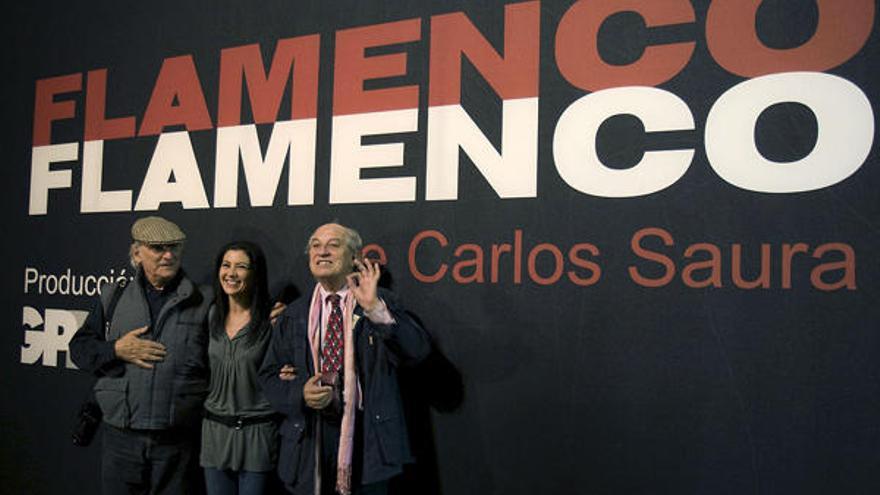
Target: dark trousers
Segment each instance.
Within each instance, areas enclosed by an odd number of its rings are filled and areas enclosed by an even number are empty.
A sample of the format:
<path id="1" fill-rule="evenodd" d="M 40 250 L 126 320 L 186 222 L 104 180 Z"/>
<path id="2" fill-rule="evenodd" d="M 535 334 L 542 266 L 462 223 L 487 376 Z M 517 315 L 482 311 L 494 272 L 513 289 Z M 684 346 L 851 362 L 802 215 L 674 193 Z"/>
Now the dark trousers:
<path id="1" fill-rule="evenodd" d="M 321 495 L 335 495 L 337 456 L 339 447 L 340 423 L 341 418 L 323 418 L 322 429 L 322 467 L 322 478 Z M 363 415 L 361 411 L 357 411 L 355 434 L 353 440 L 352 478 L 351 482 L 352 488 L 352 495 L 387 495 L 389 482 L 383 481 L 364 485 L 360 483 L 362 471 L 363 459 L 361 454 L 363 450 Z"/>
<path id="2" fill-rule="evenodd" d="M 271 475 L 271 472 L 255 472 L 245 471 L 223 470 L 205 467 L 204 469 L 206 486 L 208 495 L 262 495 L 267 494 Z"/>
<path id="3" fill-rule="evenodd" d="M 321 443 L 321 495 L 336 495 L 336 457 L 339 450 L 339 442 L 340 418 L 329 415 L 321 417 L 321 437 L 316 440 Z M 351 484 L 351 495 L 387 495 L 389 482 L 385 480 L 365 485 L 360 482 L 363 469 L 363 423 L 364 417 L 362 411 L 357 411 L 356 425 L 354 435 Z M 285 485 L 286 493 L 293 493 L 293 487 Z"/>
<path id="4" fill-rule="evenodd" d="M 198 464 L 198 434 L 192 432 L 163 430 L 155 431 L 120 429 L 106 425 L 103 430 L 102 469 L 102 486 L 104 495 L 189 495 L 202 493 L 201 474 Z"/>

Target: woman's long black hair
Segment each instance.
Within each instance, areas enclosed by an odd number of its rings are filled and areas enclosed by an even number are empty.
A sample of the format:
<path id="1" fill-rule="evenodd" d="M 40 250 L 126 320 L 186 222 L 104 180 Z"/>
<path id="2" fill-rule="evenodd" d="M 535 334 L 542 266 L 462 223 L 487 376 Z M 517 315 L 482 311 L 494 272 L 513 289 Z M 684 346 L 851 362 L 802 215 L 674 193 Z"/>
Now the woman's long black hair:
<path id="1" fill-rule="evenodd" d="M 220 249 L 215 260 L 213 275 L 213 284 L 215 296 L 214 331 L 225 335 L 225 319 L 229 312 L 229 306 L 228 297 L 223 290 L 219 280 L 219 272 L 224 256 L 228 251 L 235 250 L 243 251 L 249 258 L 253 275 L 250 304 L 252 330 L 247 337 L 249 344 L 259 338 L 270 326 L 265 324 L 269 317 L 271 304 L 268 286 L 267 264 L 263 251 L 257 244 L 246 241 L 235 241 L 227 244 Z"/>

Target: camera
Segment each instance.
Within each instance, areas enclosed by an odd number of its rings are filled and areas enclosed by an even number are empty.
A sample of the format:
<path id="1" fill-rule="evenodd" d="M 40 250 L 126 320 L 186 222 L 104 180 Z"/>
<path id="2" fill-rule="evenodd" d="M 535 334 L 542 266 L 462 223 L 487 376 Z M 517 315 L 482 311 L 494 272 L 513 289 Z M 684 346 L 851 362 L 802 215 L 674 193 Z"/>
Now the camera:
<path id="1" fill-rule="evenodd" d="M 92 441 L 102 420 L 102 412 L 98 404 L 93 401 L 87 401 L 81 407 L 77 415 L 77 421 L 72 434 L 73 444 L 82 447 L 88 446 Z"/>

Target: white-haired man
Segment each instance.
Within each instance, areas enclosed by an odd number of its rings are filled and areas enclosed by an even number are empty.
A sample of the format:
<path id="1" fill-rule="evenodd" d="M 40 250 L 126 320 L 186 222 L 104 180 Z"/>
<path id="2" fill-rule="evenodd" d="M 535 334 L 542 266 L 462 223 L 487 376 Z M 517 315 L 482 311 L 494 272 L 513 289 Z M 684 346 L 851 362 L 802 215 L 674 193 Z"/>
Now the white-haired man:
<path id="1" fill-rule="evenodd" d="M 70 343 L 71 356 L 78 366 L 99 376 L 94 391 L 103 415 L 104 429 L 102 451 L 102 488 L 105 495 L 144 493 L 157 494 L 194 494 L 200 490 L 200 471 L 198 467 L 198 434 L 203 401 L 207 393 L 208 377 L 206 315 L 211 300 L 210 289 L 197 287 L 181 270 L 181 256 L 186 236 L 177 225 L 161 217 L 144 217 L 132 224 L 130 256 L 138 271 L 133 282 L 124 286 L 112 284 L 103 286 L 100 300 Z"/>
<path id="2" fill-rule="evenodd" d="M 388 480 L 401 472 L 403 464 L 411 460 L 397 375 L 406 366 L 425 358 L 431 349 L 426 331 L 393 301 L 390 294 L 378 288 L 380 265 L 361 258 L 361 237 L 352 229 L 336 223 L 321 225 L 310 237 L 307 246 L 310 271 L 316 283 L 310 297 L 304 297 L 290 305 L 280 318 L 260 372 L 264 392 L 277 411 L 283 415 L 278 471 L 287 491 L 294 494 L 313 495 L 338 493 L 387 494 Z"/>

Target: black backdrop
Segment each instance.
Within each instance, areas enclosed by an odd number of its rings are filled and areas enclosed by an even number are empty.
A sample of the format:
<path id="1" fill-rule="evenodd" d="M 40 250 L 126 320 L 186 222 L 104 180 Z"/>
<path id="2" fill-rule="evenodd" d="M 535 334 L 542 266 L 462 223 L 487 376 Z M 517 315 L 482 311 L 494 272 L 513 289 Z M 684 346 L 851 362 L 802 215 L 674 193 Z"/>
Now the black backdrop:
<path id="1" fill-rule="evenodd" d="M 472 1 L 345 1 L 333 2 L 151 2 L 130 6 L 114 2 L 45 2 L 7 7 L 3 117 L 3 278 L 2 441 L 0 477 L 4 493 L 97 493 L 98 448 L 76 449 L 68 439 L 75 412 L 92 379 L 65 364 L 71 322 L 92 304 L 83 291 L 101 275 L 117 276 L 127 265 L 128 228 L 134 219 L 156 210 L 80 213 L 84 96 L 88 70 L 108 69 L 106 116 L 143 115 L 164 59 L 191 54 L 215 126 L 221 49 L 259 43 L 267 67 L 278 39 L 317 34 L 321 37 L 313 202 L 288 206 L 286 170 L 271 207 L 251 207 L 242 175 L 236 208 L 214 208 L 216 129 L 189 132 L 210 208 L 190 208 L 177 201 L 162 202 L 157 212 L 179 223 L 191 238 L 183 262 L 191 277 L 208 283 L 210 261 L 220 244 L 235 238 L 255 239 L 267 249 L 275 291 L 288 284 L 308 293 L 309 279 L 302 248 L 312 228 L 334 218 L 352 226 L 385 251 L 392 287 L 435 338 L 436 353 L 406 378 L 419 465 L 406 477 L 408 493 L 875 493 L 880 486 L 880 352 L 878 304 L 878 155 L 872 128 L 867 156 L 853 175 L 822 188 L 790 193 L 757 192 L 732 185 L 715 172 L 705 151 L 704 132 L 710 110 L 722 94 L 751 77 L 731 73 L 719 64 L 707 44 L 708 1 L 690 1 L 695 20 L 650 30 L 634 12 L 611 15 L 598 30 L 599 51 L 605 61 L 623 67 L 641 58 L 645 45 L 694 42 L 693 55 L 681 72 L 656 87 L 682 99 L 695 119 L 689 131 L 649 133 L 635 116 L 611 117 L 597 131 L 596 152 L 605 165 L 620 171 L 636 165 L 646 151 L 694 149 L 693 161 L 679 180 L 653 193 L 631 197 L 601 197 L 572 188 L 558 171 L 552 142 L 562 112 L 588 92 L 568 82 L 557 66 L 555 36 L 571 2 L 540 2 L 539 89 L 538 98 L 536 191 L 523 197 L 500 197 L 465 152 L 460 152 L 458 199 L 435 201 L 425 198 L 431 17 L 461 11 L 500 53 L 504 42 L 504 3 Z M 416 40 L 367 54 L 406 53 L 405 74 L 366 82 L 369 89 L 419 85 L 417 131 L 365 139 L 364 144 L 404 142 L 403 166 L 362 172 L 364 177 L 415 177 L 414 200 L 339 204 L 330 198 L 335 33 L 339 30 L 418 18 L 422 29 Z M 36 81 L 81 73 L 81 89 L 53 97 L 77 103 L 75 116 L 52 124 L 51 144 L 80 143 L 76 159 L 52 165 L 52 170 L 72 170 L 70 187 L 49 190 L 46 214 L 32 214 Z M 794 162 L 810 154 L 822 129 L 843 123 L 818 121 L 806 105 L 782 104 L 764 111 L 753 133 L 761 154 L 778 162 Z M 810 41 L 827 1 L 765 0 L 757 11 L 757 32 L 762 42 L 781 51 Z M 105 140 L 103 190 L 133 190 L 136 199 L 158 140 L 156 135 Z M 488 139 L 500 148 L 502 101 L 476 66 L 466 60 L 462 68 L 461 104 Z M 873 107 L 879 99 L 877 23 L 871 8 L 870 35 L 856 52 L 827 68 L 784 69 L 823 71 L 856 85 Z M 768 286 L 745 290 L 732 280 L 736 245 L 740 245 L 744 279 L 758 278 L 762 245 L 769 246 Z M 689 265 L 714 259 L 711 247 L 718 247 L 718 284 L 694 288 L 713 274 L 703 265 L 691 267 L 691 280 L 681 277 Z M 631 272 L 656 280 L 666 274 L 662 259 L 675 266 L 675 276 L 656 287 L 640 286 Z M 784 280 L 784 244 L 808 246 L 790 261 L 790 284 Z M 491 274 L 492 245 L 512 245 L 499 259 L 496 281 Z M 664 256 L 639 255 L 630 243 L 642 231 L 641 248 Z M 594 1 L 589 8 L 655 3 Z M 264 150 L 272 125 L 257 125 Z M 665 246 L 658 228 L 668 233 L 674 244 Z M 242 124 L 253 123 L 246 102 Z M 864 2 L 841 2 L 864 11 Z"/>

